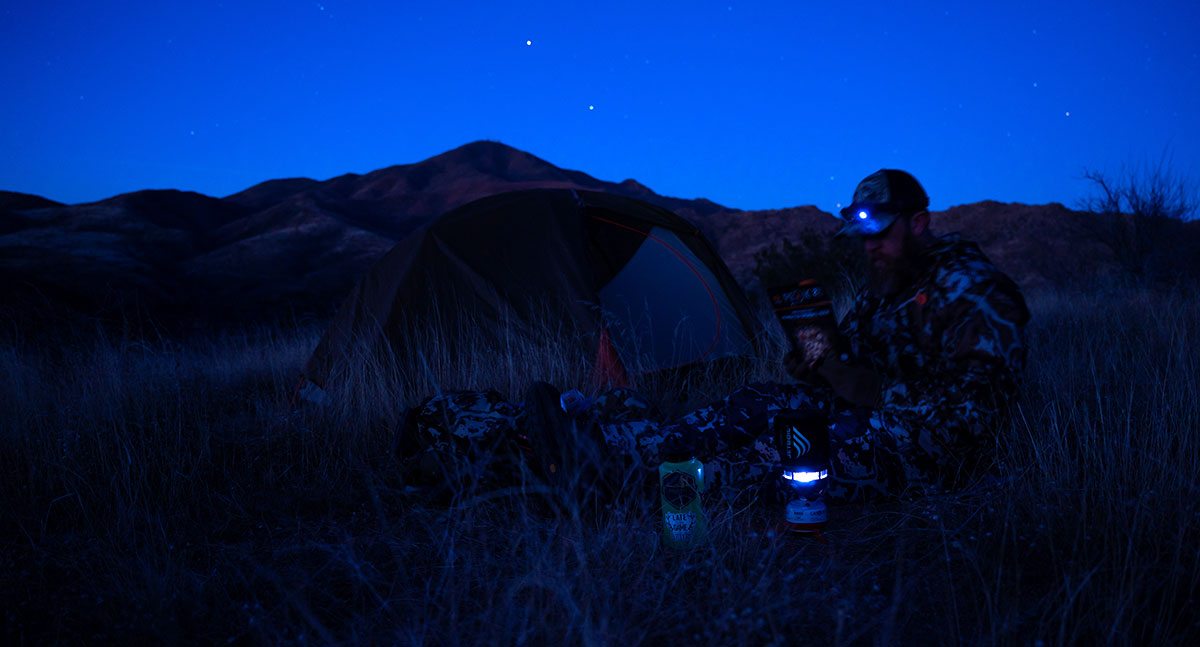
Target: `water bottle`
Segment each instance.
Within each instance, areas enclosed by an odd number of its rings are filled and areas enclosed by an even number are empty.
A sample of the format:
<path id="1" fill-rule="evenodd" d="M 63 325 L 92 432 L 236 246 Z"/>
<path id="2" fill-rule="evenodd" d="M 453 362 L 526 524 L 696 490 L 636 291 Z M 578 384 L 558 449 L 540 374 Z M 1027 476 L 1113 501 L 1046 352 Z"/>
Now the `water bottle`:
<path id="1" fill-rule="evenodd" d="M 703 464 L 693 456 L 680 453 L 668 453 L 659 468 L 660 489 L 662 501 L 662 528 L 664 544 L 669 547 L 679 549 L 689 548 L 706 542 L 708 534 L 708 523 L 702 507 L 701 495 L 706 487 Z"/>
<path id="2" fill-rule="evenodd" d="M 827 522 L 827 513 L 824 497 L 827 488 L 830 459 L 829 421 L 827 414 L 819 410 L 779 411 L 773 422 L 774 431 L 781 462 L 781 476 L 786 503 L 784 507 L 784 526 L 788 531 L 800 533 L 815 533 L 824 529 Z"/>

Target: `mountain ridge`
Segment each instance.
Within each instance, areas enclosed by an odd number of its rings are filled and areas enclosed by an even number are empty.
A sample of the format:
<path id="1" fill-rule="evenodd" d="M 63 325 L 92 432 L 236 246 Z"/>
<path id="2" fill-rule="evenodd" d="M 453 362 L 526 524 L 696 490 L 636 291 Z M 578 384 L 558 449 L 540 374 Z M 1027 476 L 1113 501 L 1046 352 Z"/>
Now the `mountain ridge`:
<path id="1" fill-rule="evenodd" d="M 781 240 L 830 235 L 840 226 L 838 218 L 811 205 L 756 211 L 734 210 L 708 200 L 661 196 L 631 177 L 619 182 L 602 181 L 581 171 L 563 169 L 529 153 L 498 142 L 475 141 L 415 163 L 395 165 L 362 174 L 347 173 L 329 179 L 287 178 L 265 181 L 221 198 L 177 190 L 141 190 L 90 203 L 66 205 L 28 194 L 0 191 L 0 276 L 7 299 L 38 294 L 85 311 L 119 308 L 130 302 L 153 312 L 224 317 L 260 317 L 283 311 L 329 314 L 372 264 L 398 242 L 446 211 L 494 193 L 531 188 L 568 188 L 603 191 L 644 200 L 666 208 L 695 224 L 712 242 L 742 286 L 756 290 L 755 255 L 778 247 Z M 1057 204 L 1037 205 L 983 201 L 932 213 L 935 233 L 958 230 L 979 243 L 1000 268 L 1028 289 L 1061 283 L 1064 277 L 1112 272 L 1112 251 L 1096 237 L 1095 218 Z"/>

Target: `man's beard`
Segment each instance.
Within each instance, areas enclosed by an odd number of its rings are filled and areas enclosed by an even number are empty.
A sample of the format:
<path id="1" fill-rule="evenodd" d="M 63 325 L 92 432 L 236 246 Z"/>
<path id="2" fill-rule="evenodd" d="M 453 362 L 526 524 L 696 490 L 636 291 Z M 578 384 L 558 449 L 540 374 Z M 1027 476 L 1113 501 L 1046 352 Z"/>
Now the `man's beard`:
<path id="1" fill-rule="evenodd" d="M 869 260 L 867 264 L 868 274 L 868 287 L 871 292 L 884 297 L 893 297 L 912 283 L 915 278 L 921 254 L 920 247 L 914 238 L 906 241 L 901 257 L 897 259 L 883 259 L 883 264 L 877 265 Z"/>
<path id="2" fill-rule="evenodd" d="M 909 284 L 911 277 L 909 273 L 889 263 L 886 267 L 878 267 L 873 264 L 869 266 L 868 275 L 868 285 L 871 291 L 879 296 L 890 297 L 895 295 Z"/>

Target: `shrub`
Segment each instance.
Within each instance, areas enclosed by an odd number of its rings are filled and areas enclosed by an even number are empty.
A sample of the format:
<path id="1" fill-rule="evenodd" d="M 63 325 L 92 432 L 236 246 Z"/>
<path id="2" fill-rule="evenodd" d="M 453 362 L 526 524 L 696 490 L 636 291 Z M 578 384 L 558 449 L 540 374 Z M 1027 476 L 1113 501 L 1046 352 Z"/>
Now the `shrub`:
<path id="1" fill-rule="evenodd" d="M 810 278 L 816 279 L 829 288 L 834 297 L 844 301 L 852 297 L 859 285 L 858 277 L 865 276 L 865 266 L 861 246 L 857 239 L 846 237 L 837 238 L 805 229 L 796 243 L 785 237 L 779 245 L 774 245 L 755 254 L 755 275 L 764 288 Z"/>
<path id="2" fill-rule="evenodd" d="M 1195 244 L 1200 238 L 1197 227 L 1184 225 L 1195 218 L 1200 202 L 1200 189 L 1194 179 L 1174 169 L 1169 151 L 1165 151 L 1158 161 L 1123 166 L 1115 175 L 1094 169 L 1084 169 L 1082 177 L 1093 185 L 1094 194 L 1080 201 L 1080 207 L 1094 216 L 1094 232 L 1107 244 L 1119 266 L 1134 278 L 1171 283 L 1180 279 L 1200 277 L 1200 266 L 1195 253 Z"/>

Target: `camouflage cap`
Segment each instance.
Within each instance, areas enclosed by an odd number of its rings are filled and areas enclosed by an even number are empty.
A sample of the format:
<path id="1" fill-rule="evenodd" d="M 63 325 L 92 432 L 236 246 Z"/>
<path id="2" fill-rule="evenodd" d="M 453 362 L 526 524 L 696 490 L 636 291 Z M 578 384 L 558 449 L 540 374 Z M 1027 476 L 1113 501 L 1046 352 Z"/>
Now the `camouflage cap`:
<path id="1" fill-rule="evenodd" d="M 899 216 L 918 212 L 928 207 L 929 199 L 920 183 L 910 174 L 902 170 L 882 169 L 863 179 L 856 187 L 852 203 L 841 211 L 841 217 L 847 223 L 836 235 L 872 235 L 886 230 Z"/>

